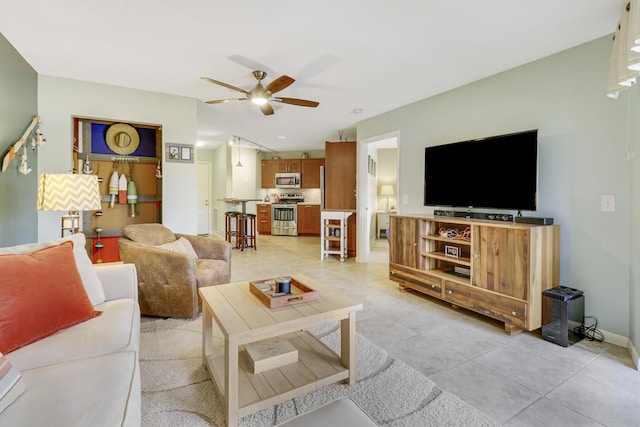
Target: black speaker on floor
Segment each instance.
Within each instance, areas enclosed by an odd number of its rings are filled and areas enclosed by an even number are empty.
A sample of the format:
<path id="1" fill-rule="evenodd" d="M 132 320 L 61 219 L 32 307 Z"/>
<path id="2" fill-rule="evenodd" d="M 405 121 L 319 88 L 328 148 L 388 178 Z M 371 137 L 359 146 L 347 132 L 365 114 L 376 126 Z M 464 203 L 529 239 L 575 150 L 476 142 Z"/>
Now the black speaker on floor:
<path id="1" fill-rule="evenodd" d="M 581 326 L 584 321 L 584 295 L 582 291 L 572 288 L 563 286 L 559 286 L 551 289 L 545 290 L 543 294 L 542 338 L 549 341 L 564 347 L 567 347 L 583 339 Z"/>

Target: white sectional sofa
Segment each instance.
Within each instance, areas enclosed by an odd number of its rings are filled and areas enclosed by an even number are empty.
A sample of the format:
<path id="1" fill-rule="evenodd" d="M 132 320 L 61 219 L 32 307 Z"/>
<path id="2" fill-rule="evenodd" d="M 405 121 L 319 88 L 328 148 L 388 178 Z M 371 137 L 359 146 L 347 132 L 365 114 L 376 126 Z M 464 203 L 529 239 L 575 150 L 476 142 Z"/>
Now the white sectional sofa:
<path id="1" fill-rule="evenodd" d="M 81 278 L 94 309 L 103 313 L 98 316 L 74 325 L 6 354 L 6 358 L 21 373 L 25 391 L 0 414 L 0 426 L 92 427 L 101 426 L 141 426 L 141 391 L 139 362 L 140 312 L 138 302 L 136 270 L 134 264 L 112 264 L 92 266 L 86 252 L 84 235 L 77 234 L 62 240 L 72 240 L 74 244 L 73 252 Z M 61 243 L 57 241 L 0 249 L 0 254 L 29 253 L 44 247 Z"/>

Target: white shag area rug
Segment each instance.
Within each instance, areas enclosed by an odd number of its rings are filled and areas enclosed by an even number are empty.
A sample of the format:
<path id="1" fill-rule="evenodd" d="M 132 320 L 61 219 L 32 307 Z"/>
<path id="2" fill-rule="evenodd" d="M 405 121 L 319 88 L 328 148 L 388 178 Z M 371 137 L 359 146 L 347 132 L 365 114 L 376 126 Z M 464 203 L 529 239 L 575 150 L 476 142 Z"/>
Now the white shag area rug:
<path id="1" fill-rule="evenodd" d="M 454 395 L 438 388 L 436 384 L 403 362 L 392 358 L 382 349 L 359 334 L 356 340 L 357 362 L 357 382 L 354 388 L 340 382 L 241 418 L 239 425 L 245 427 L 275 426 L 297 415 L 305 413 L 343 397 L 348 397 L 381 426 L 397 427 L 456 426 L 496 426 L 497 424 L 487 416 Z M 224 426 L 223 405 L 202 362 L 201 318 L 193 320 L 159 319 L 142 323 L 140 357 L 142 388 L 142 427 L 173 427 L 180 426 L 197 427 Z M 336 325 L 326 325 L 311 331 L 335 351 L 339 353 L 340 343 L 340 332 Z M 214 338 L 219 344 L 223 345 L 222 339 Z"/>

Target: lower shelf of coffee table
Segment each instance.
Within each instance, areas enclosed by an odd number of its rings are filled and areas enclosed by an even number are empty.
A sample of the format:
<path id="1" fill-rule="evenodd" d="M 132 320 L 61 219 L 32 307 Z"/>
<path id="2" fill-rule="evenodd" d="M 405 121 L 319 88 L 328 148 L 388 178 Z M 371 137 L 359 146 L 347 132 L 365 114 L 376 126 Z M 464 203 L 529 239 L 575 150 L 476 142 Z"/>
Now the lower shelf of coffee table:
<path id="1" fill-rule="evenodd" d="M 340 357 L 332 350 L 314 336 L 306 331 L 300 331 L 295 333 L 283 336 L 298 350 L 298 361 L 284 366 L 257 374 L 253 374 L 246 359 L 245 349 L 241 348 L 239 356 L 238 391 L 239 410 L 237 415 L 241 417 L 319 388 L 349 378 L 349 370 L 342 365 Z M 224 356 L 214 356 L 208 355 L 206 359 L 207 368 L 220 395 L 225 396 L 224 380 L 225 372 L 225 363 Z"/>

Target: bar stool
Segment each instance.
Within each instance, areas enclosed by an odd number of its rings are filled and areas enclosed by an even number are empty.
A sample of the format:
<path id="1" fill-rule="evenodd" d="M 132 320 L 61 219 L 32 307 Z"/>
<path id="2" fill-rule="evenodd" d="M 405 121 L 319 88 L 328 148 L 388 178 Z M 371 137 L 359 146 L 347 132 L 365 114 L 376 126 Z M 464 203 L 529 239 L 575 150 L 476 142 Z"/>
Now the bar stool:
<path id="1" fill-rule="evenodd" d="M 241 213 L 234 211 L 225 212 L 225 240 L 230 243 L 233 243 L 232 240 L 235 236 L 236 243 L 235 241 L 236 247 L 238 247 L 239 231 L 240 231 L 238 217 Z"/>
<path id="2" fill-rule="evenodd" d="M 237 241 L 239 242 L 240 246 L 240 250 L 243 251 L 245 247 L 249 248 L 252 247 L 257 251 L 256 238 L 256 214 L 247 213 L 238 215 L 239 232 Z"/>

